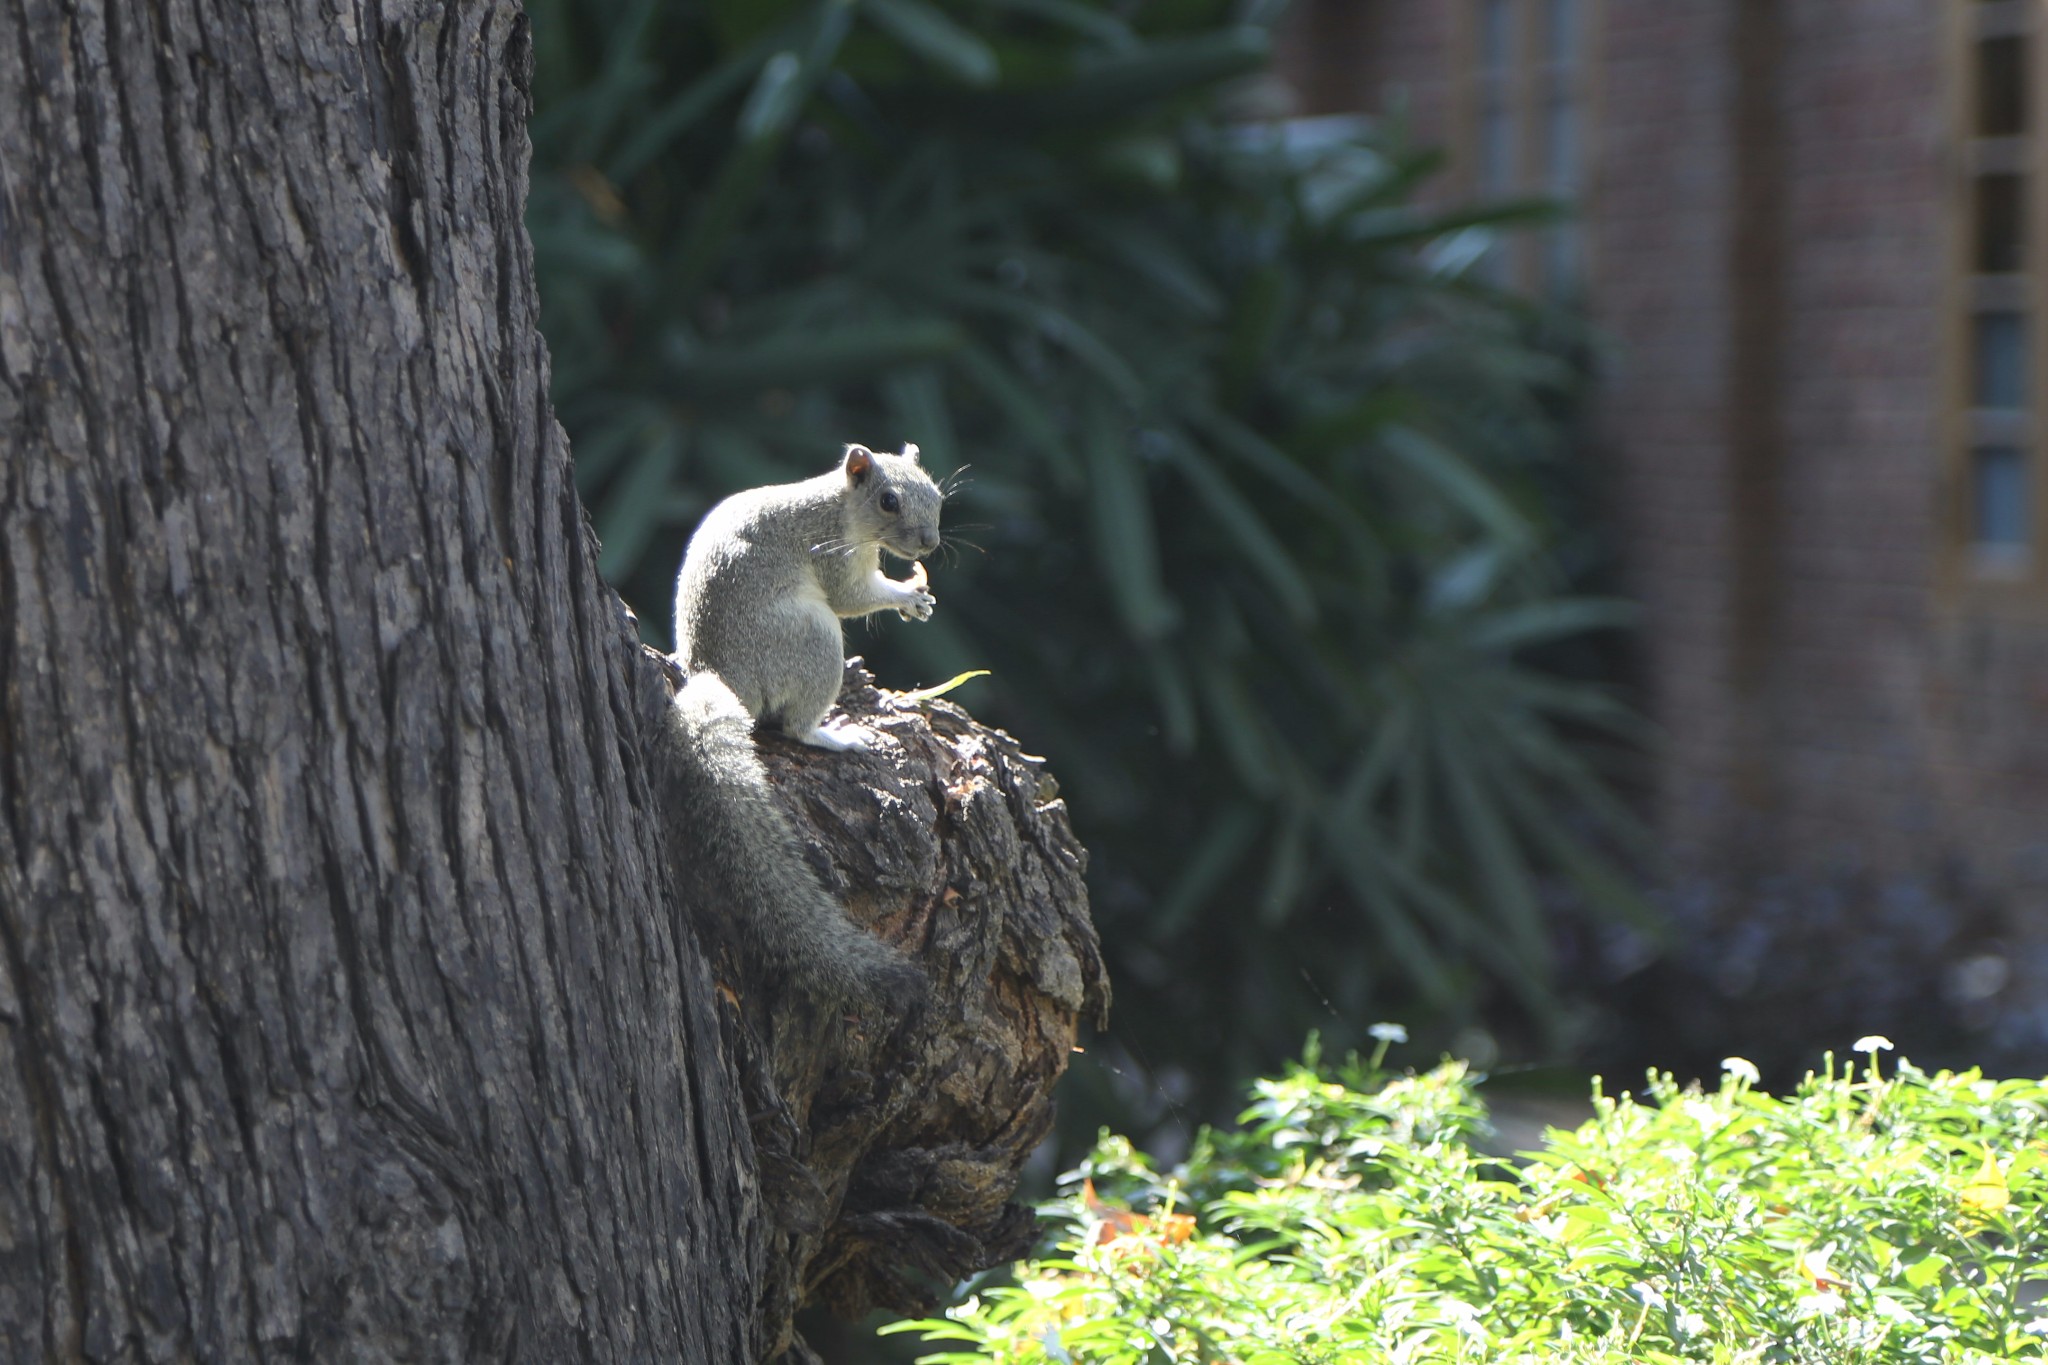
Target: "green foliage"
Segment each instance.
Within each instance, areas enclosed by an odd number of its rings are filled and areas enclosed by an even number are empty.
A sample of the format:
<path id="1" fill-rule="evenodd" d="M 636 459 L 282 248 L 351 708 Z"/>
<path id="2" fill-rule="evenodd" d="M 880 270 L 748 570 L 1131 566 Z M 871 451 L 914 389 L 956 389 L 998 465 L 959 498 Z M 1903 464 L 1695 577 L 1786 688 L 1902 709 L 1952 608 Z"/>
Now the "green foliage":
<path id="1" fill-rule="evenodd" d="M 1415 195 L 1437 162 L 1388 131 L 1307 148 L 1224 117 L 1229 83 L 1264 64 L 1266 33 L 1223 0 L 1128 5 L 1076 0 L 533 0 L 538 94 L 531 224 L 562 417 L 610 573 L 651 624 L 664 620 L 681 539 L 707 504 L 731 488 L 817 473 L 846 441 L 917 442 L 938 471 L 973 464 L 973 484 L 949 515 L 957 541 L 987 550 L 933 574 L 944 608 L 930 625 L 875 637 L 893 683 L 992 669 L 968 700 L 1050 754 L 1095 854 L 1097 902 L 1127 1023 L 1153 1058 L 1265 1064 L 1331 1005 L 1366 1019 L 1388 993 L 1452 1017 L 1498 982 L 1536 1020 L 1556 1018 L 1547 919 L 1558 888 L 1608 914 L 1640 913 L 1609 856 L 1632 828 L 1594 767 L 1598 740 L 1633 737 L 1629 714 L 1604 691 L 1544 666 L 1557 646 L 1625 621 L 1617 604 L 1572 596 L 1559 491 L 1574 367 L 1532 341 L 1538 318 L 1470 273 L 1491 224 L 1528 218 L 1421 209 Z"/>
<path id="2" fill-rule="evenodd" d="M 1594 1096 L 1595 1117 L 1513 1164 L 1474 1151 L 1484 1114 L 1461 1063 L 1402 1078 L 1354 1062 L 1335 1080 L 1307 1065 L 1259 1086 L 1239 1132 L 1206 1134 L 1183 1168 L 1164 1178 L 1122 1140 L 1105 1138 L 1080 1173 L 1091 1185 L 1050 1207 L 1060 1250 L 1017 1268 L 1015 1285 L 985 1288 L 940 1320 L 898 1325 L 950 1348 L 921 1358 L 933 1362 L 1234 1362 L 1238 1365 L 1450 1363 L 1965 1365 L 2043 1358 L 2048 1260 L 2048 1085 L 1912 1068 L 1885 1075 L 1833 1062 L 1782 1099 L 1752 1089 L 1753 1068 L 1736 1058 L 1713 1093 L 1653 1074 L 1643 1098 Z"/>

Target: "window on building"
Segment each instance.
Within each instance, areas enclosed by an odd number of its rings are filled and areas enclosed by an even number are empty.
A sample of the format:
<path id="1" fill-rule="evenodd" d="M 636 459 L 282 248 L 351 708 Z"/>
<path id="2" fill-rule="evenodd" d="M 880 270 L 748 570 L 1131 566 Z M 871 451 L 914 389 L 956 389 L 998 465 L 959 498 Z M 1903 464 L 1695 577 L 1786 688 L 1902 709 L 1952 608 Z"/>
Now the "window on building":
<path id="1" fill-rule="evenodd" d="M 1575 206 L 1586 191 L 1585 154 L 1589 70 L 1587 45 L 1592 26 L 1588 10 L 1599 0 L 1467 0 L 1466 181 L 1473 196 L 1484 201 L 1550 196 Z M 1553 293 L 1570 293 L 1583 277 L 1584 231 L 1576 212 L 1559 222 L 1496 242 L 1483 267 L 1496 282 Z"/>
<path id="2" fill-rule="evenodd" d="M 1959 459 L 1956 523 L 1968 572 L 1979 578 L 2016 578 L 2034 575 L 2039 498 L 2039 438 L 2033 413 L 2038 391 L 2038 295 L 2041 280 L 2036 203 L 2039 179 L 2033 166 L 2040 149 L 2030 91 L 2040 61 L 2036 0 L 1955 0 L 1961 16 L 1963 97 L 1959 103 L 1964 139 L 1963 171 L 1962 304 Z"/>

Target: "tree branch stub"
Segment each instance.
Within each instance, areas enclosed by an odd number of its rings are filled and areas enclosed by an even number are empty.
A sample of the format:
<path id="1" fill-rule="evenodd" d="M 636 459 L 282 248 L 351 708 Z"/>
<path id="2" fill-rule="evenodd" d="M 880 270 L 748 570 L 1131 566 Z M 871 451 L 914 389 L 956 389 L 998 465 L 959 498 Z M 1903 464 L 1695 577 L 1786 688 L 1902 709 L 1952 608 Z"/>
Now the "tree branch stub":
<path id="1" fill-rule="evenodd" d="M 926 971 L 930 1002 L 910 1019 L 853 1019 L 748 977 L 732 951 L 713 945 L 721 1006 L 753 1106 L 752 1128 L 771 1227 L 761 1313 L 776 1350 L 791 1345 L 790 1315 L 812 1302 L 851 1319 L 874 1309 L 929 1311 L 933 1287 L 1017 1257 L 1035 1232 L 1031 1212 L 1009 1202 L 1026 1159 L 1052 1126 L 1052 1087 L 1064 1070 L 1082 1021 L 1103 1022 L 1110 991 L 1086 896 L 1085 857 L 1044 761 L 942 698 L 917 702 L 878 688 L 858 659 L 849 662 L 840 704 L 849 719 L 884 737 L 869 750 L 832 754 L 766 731 L 756 737 L 769 777 L 820 878 L 858 924 L 903 949 Z"/>

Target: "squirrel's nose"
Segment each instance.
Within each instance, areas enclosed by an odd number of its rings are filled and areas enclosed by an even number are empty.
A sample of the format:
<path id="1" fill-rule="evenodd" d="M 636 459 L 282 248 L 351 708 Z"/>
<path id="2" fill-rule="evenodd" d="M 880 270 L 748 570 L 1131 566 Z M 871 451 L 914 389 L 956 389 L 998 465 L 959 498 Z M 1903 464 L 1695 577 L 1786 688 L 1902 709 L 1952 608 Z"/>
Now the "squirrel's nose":
<path id="1" fill-rule="evenodd" d="M 937 548 L 940 542 L 940 533 L 936 526 L 920 528 L 918 539 L 922 552 L 927 553 Z"/>

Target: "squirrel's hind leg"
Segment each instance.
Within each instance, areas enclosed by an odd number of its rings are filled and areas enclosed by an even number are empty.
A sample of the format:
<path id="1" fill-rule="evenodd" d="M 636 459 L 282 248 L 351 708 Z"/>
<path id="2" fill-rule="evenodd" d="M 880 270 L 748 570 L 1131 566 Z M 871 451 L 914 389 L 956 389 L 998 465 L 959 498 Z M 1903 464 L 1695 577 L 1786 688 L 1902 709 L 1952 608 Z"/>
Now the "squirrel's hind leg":
<path id="1" fill-rule="evenodd" d="M 873 736 L 857 725 L 847 723 L 827 729 L 825 722 L 838 698 L 844 676 L 843 637 L 838 619 L 821 610 L 814 616 L 806 615 L 799 629 L 786 638 L 780 694 L 769 699 L 768 707 L 787 736 L 817 748 L 838 751 L 867 749 Z"/>
<path id="2" fill-rule="evenodd" d="M 791 737 L 811 746 L 834 751 L 846 751 L 865 750 L 871 747 L 868 731 L 856 724 L 849 722 L 836 729 L 826 729 L 822 724 L 805 733 L 790 731 Z"/>

